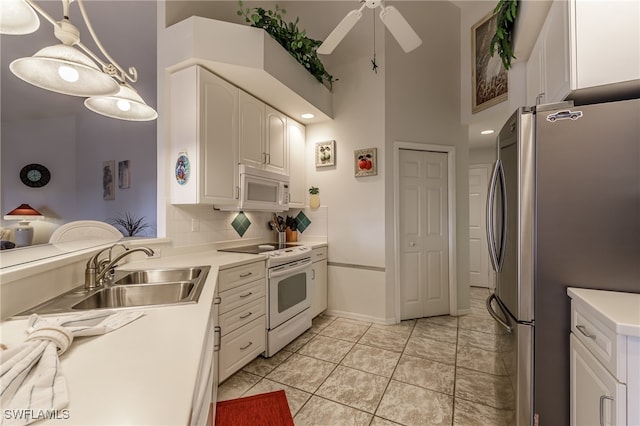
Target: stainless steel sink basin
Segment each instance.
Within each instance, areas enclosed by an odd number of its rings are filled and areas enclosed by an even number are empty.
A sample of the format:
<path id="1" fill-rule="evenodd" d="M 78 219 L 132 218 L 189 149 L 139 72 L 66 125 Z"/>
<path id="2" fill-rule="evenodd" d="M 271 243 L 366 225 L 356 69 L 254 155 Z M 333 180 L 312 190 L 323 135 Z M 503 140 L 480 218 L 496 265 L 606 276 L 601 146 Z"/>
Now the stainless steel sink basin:
<path id="1" fill-rule="evenodd" d="M 121 270 L 116 270 L 116 277 L 113 283 L 87 291 L 83 284 L 67 292 L 17 315 L 16 317 L 28 316 L 34 313 L 43 315 L 68 313 L 94 309 L 124 309 L 128 308 L 197 303 L 209 272 L 211 266 L 201 266 L 197 267 L 156 269 L 129 271 Z"/>
<path id="2" fill-rule="evenodd" d="M 191 281 L 197 279 L 202 272 L 202 268 L 186 268 L 182 269 L 159 269 L 151 270 L 129 271 L 119 271 L 126 274 L 121 278 L 116 278 L 114 285 L 144 284 L 151 283 L 160 283 L 184 281 Z"/>
<path id="3" fill-rule="evenodd" d="M 184 282 L 174 282 L 154 284 L 130 285 L 118 285 L 104 288 L 98 291 L 91 296 L 72 306 L 72 309 L 84 310 L 91 309 L 117 308 L 138 306 L 161 305 L 165 305 L 179 303 L 188 298 L 192 291 L 195 285 L 193 282 L 186 281 Z"/>

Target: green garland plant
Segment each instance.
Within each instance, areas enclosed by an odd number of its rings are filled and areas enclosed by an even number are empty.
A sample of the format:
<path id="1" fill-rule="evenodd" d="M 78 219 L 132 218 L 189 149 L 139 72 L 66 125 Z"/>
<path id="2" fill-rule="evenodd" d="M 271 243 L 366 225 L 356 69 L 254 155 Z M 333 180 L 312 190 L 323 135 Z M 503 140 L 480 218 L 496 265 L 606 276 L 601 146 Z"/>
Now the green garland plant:
<path id="1" fill-rule="evenodd" d="M 516 23 L 519 0 L 500 0 L 494 10 L 497 20 L 496 32 L 491 39 L 490 52 L 492 57 L 496 50 L 501 59 L 506 70 L 510 69 L 511 65 L 511 60 L 516 58 L 514 54 L 512 45 L 514 28 Z"/>
<path id="2" fill-rule="evenodd" d="M 306 31 L 298 28 L 299 17 L 296 17 L 295 21 L 288 23 L 282 19 L 282 15 L 286 14 L 286 10 L 275 4 L 275 10 L 266 10 L 260 7 L 252 8 L 243 8 L 243 2 L 240 0 L 237 15 L 245 17 L 245 21 L 254 27 L 263 29 L 282 46 L 320 82 L 327 85 L 331 89 L 336 79 L 326 71 L 316 52 L 317 48 L 321 45 L 321 41 L 312 39 L 306 36 Z"/>

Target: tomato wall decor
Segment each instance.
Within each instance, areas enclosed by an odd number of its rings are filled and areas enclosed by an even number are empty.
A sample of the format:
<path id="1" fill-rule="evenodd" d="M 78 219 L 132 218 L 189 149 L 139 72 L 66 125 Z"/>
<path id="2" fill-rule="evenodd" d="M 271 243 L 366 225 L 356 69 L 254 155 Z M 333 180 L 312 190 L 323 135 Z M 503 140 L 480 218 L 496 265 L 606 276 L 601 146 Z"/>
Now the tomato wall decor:
<path id="1" fill-rule="evenodd" d="M 354 151 L 355 169 L 355 176 L 357 177 L 370 176 L 377 175 L 377 148 L 371 148 L 367 149 L 363 149 Z"/>

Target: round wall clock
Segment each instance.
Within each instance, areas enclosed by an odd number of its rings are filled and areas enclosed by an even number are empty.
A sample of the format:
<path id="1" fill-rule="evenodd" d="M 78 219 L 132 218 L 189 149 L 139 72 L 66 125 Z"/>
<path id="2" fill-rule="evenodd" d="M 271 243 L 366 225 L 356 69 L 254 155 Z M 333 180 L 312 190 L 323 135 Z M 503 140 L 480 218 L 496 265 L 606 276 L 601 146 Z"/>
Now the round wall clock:
<path id="1" fill-rule="evenodd" d="M 23 167 L 20 172 L 20 178 L 23 183 L 27 186 L 36 188 L 45 186 L 50 180 L 51 176 L 49 170 L 45 166 L 38 164 L 30 164 Z"/>

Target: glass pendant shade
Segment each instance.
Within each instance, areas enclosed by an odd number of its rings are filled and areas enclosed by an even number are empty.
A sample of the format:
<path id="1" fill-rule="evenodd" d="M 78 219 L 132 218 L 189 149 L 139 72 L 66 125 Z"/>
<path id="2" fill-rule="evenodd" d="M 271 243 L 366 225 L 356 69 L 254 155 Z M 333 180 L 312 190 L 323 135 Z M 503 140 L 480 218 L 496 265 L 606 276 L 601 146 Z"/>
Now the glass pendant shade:
<path id="1" fill-rule="evenodd" d="M 33 8 L 27 4 L 24 0 L 0 0 L 0 34 L 6 34 L 17 35 L 33 33 L 39 28 L 40 24 L 39 18 Z"/>
<path id="2" fill-rule="evenodd" d="M 64 94 L 83 97 L 108 95 L 116 93 L 119 85 L 113 78 L 101 71 L 93 61 L 77 49 L 63 44 L 43 48 L 31 57 L 15 59 L 10 65 L 10 69 L 16 76 L 29 83 L 41 88 Z"/>
<path id="3" fill-rule="evenodd" d="M 157 112 L 145 103 L 135 90 L 128 86 L 124 85 L 120 85 L 120 89 L 117 94 L 109 96 L 101 96 L 91 97 L 85 100 L 85 106 L 89 109 L 99 114 L 118 119 L 134 121 L 147 121 L 157 119 Z"/>

